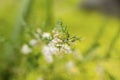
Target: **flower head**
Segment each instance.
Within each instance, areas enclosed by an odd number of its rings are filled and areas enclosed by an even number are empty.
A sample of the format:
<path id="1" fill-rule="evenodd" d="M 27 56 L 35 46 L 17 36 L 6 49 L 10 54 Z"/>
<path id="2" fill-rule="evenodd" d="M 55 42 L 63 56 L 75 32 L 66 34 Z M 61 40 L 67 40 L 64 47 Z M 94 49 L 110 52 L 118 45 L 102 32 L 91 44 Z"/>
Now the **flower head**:
<path id="1" fill-rule="evenodd" d="M 42 37 L 45 39 L 49 39 L 50 37 L 50 33 L 49 33 L 46 32 L 42 34 Z"/>

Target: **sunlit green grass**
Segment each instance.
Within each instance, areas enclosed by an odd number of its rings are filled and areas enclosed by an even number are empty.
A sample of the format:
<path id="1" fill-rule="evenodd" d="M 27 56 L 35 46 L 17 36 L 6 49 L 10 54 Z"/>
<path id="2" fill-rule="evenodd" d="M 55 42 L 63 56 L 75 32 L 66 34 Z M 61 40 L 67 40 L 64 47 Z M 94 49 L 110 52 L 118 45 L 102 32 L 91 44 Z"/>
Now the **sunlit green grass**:
<path id="1" fill-rule="evenodd" d="M 77 5 L 78 1 L 76 0 L 58 0 L 58 2 L 55 2 L 54 9 L 54 16 L 56 22 L 58 19 L 62 19 L 65 26 L 66 25 L 67 25 L 71 33 L 79 36 L 84 38 L 84 40 L 82 41 L 76 46 L 79 51 L 84 52 L 90 47 L 94 40 L 94 38 L 99 30 L 99 29 L 103 23 L 104 18 L 103 14 L 102 14 L 95 12 L 89 14 L 81 10 L 79 12 L 78 9 Z M 83 80 L 98 80 L 98 78 L 95 72 L 96 65 L 99 64 L 105 67 L 106 70 L 114 76 L 116 77 L 116 80 L 119 80 L 120 78 L 120 68 L 119 70 L 120 62 L 119 58 L 120 56 L 120 37 L 119 39 L 116 43 L 114 48 L 111 53 L 112 57 L 111 59 L 103 61 L 89 61 L 83 64 L 82 67 L 84 67 L 84 69 L 86 69 L 87 74 L 83 75 L 78 71 L 81 66 L 77 66 L 76 71 L 76 76 L 75 74 L 72 80 Z M 16 16 L 18 15 L 20 2 L 12 2 L 16 0 L 14 0 L 7 2 L 2 0 L 1 2 L 2 2 L 0 6 L 0 37 L 6 38 L 10 37 L 14 29 L 14 26 L 16 19 L 17 21 Z M 101 38 L 99 41 L 100 45 L 96 52 L 98 53 L 96 54 L 102 57 L 106 55 L 105 54 L 113 38 L 116 34 L 119 26 L 120 26 L 119 21 L 116 19 L 111 17 L 108 21 L 107 25 Z M 27 20 L 27 25 L 34 28 L 35 27 L 41 27 L 45 20 L 46 15 L 45 14 L 45 1 L 43 0 L 35 0 L 32 6 L 33 6 L 29 15 L 29 17 Z M 29 75 L 28 73 L 28 79 L 26 80 L 34 80 L 39 75 L 34 71 L 32 71 Z M 55 68 L 59 71 L 57 72 L 64 70 L 62 64 L 61 66 L 57 65 L 58 68 Z M 64 71 L 59 73 L 61 74 L 60 75 L 64 76 Z M 80 77 L 78 76 L 81 74 L 82 76 Z M 79 79 L 78 78 L 78 77 L 81 78 Z M 1 46 L 0 48 L 2 48 Z M 66 74 L 65 76 L 67 76 Z M 55 79 L 57 80 L 57 78 Z M 106 80 L 108 80 L 107 78 Z"/>
<path id="2" fill-rule="evenodd" d="M 56 18 L 62 18 L 65 24 L 68 24 L 69 28 L 71 32 L 80 36 L 85 37 L 85 41 L 84 39 L 80 44 L 79 42 L 78 48 L 83 52 L 90 47 L 94 40 L 94 38 L 100 27 L 104 22 L 103 23 L 105 16 L 104 18 L 103 14 L 97 13 L 97 12 L 89 14 L 84 12 L 84 11 L 80 10 L 82 11 L 77 11 L 76 9 L 76 5 L 78 3 L 74 3 L 76 4 L 68 5 L 67 7 L 62 7 L 61 5 L 57 6 L 56 13 Z M 104 56 L 112 40 L 116 34 L 119 26 L 120 25 L 118 20 L 116 18 L 110 17 L 112 18 L 108 19 L 108 22 L 100 40 L 99 39 L 100 46 L 98 50 L 97 49 L 97 54 L 100 56 Z M 117 77 L 115 78 L 119 80 L 119 73 L 120 75 L 119 70 L 120 72 L 119 65 L 120 67 L 119 62 L 120 62 L 119 59 L 119 54 L 120 42 L 119 44 L 120 38 L 116 43 L 116 44 L 112 52 L 111 52 L 113 59 L 111 59 L 107 61 L 101 61 L 100 63 L 106 67 L 104 68 L 113 75 Z M 93 62 L 90 62 L 91 63 L 95 66 L 93 68 L 92 70 L 92 65 L 90 64 L 89 65 L 89 61 L 86 66 L 88 71 L 88 75 L 90 73 L 91 76 L 94 76 L 95 74 L 94 72 L 93 74 L 91 73 L 95 70 L 93 70 L 95 67 L 96 63 Z M 62 4 L 67 4 L 67 1 L 66 3 L 62 2 L 64 3 Z M 111 67 L 115 67 L 115 69 L 113 68 Z M 71 9 L 68 8 L 72 7 L 71 8 Z M 90 80 L 92 79 L 87 79 Z M 94 79 L 96 80 L 96 78 Z M 94 80 L 93 78 L 92 80 Z M 88 66 L 90 67 L 87 67 Z"/>

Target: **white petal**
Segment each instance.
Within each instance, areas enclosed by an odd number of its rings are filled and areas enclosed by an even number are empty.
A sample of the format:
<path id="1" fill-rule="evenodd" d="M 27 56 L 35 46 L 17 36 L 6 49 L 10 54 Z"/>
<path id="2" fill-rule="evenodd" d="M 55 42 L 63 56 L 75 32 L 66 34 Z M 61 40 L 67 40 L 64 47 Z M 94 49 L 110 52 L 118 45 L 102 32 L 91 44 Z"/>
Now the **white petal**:
<path id="1" fill-rule="evenodd" d="M 52 54 L 50 50 L 49 46 L 43 46 L 42 52 L 45 56 L 49 55 L 48 56 Z"/>
<path id="2" fill-rule="evenodd" d="M 42 37 L 45 38 L 50 38 L 50 33 L 43 33 Z"/>
<path id="3" fill-rule="evenodd" d="M 49 56 L 45 56 L 45 58 L 48 63 L 52 63 L 53 62 L 53 58 L 52 55 L 47 55 Z"/>
<path id="4" fill-rule="evenodd" d="M 32 39 L 29 43 L 31 46 L 35 46 L 37 44 L 37 40 L 36 39 Z"/>
<path id="5" fill-rule="evenodd" d="M 42 30 L 39 28 L 37 28 L 36 32 L 40 34 L 42 33 Z"/>
<path id="6" fill-rule="evenodd" d="M 22 53 L 24 54 L 28 54 L 32 52 L 31 48 L 28 48 L 30 47 L 26 44 L 24 44 L 21 50 Z"/>
<path id="7" fill-rule="evenodd" d="M 70 69 L 74 67 L 74 62 L 73 61 L 69 61 L 68 63 L 67 61 L 66 68 L 69 69 Z"/>
<path id="8" fill-rule="evenodd" d="M 72 51 L 70 47 L 71 46 L 65 45 L 64 44 L 64 49 L 66 53 L 71 53 Z"/>

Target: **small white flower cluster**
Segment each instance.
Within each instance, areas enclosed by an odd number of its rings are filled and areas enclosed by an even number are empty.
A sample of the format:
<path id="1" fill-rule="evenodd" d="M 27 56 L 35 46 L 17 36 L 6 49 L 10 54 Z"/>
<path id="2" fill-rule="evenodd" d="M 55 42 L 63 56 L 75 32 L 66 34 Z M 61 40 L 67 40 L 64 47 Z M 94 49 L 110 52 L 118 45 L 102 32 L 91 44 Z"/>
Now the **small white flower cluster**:
<path id="1" fill-rule="evenodd" d="M 47 62 L 52 63 L 53 61 L 53 55 L 56 55 L 60 53 L 66 53 L 67 54 L 72 53 L 72 51 L 71 47 L 67 44 L 65 44 L 61 38 L 61 32 L 60 34 L 57 30 L 57 33 L 54 29 L 52 32 L 53 32 L 52 35 L 54 36 L 50 36 L 48 37 L 53 37 L 51 40 L 51 42 L 50 40 L 48 44 L 43 46 L 42 51 L 42 52 L 44 55 Z"/>
<path id="2" fill-rule="evenodd" d="M 65 45 L 61 46 L 60 50 L 58 47 L 57 48 L 53 42 L 51 42 L 47 45 L 43 46 L 42 53 L 44 54 L 46 61 L 50 63 L 53 62 L 53 57 L 51 56 L 56 55 L 60 53 L 71 53 L 72 52 L 71 48 L 67 45 Z"/>
<path id="3" fill-rule="evenodd" d="M 61 53 L 63 54 L 65 53 L 67 54 L 72 53 L 72 49 L 69 43 L 68 45 L 68 42 L 70 42 L 70 39 L 74 40 L 73 36 L 71 39 L 69 36 L 68 32 L 63 28 L 61 27 L 63 26 L 58 25 L 60 26 L 59 28 L 57 27 L 54 29 L 53 29 L 51 33 L 47 32 L 41 32 L 43 31 L 39 28 L 35 31 L 33 35 L 34 39 L 32 39 L 30 40 L 28 46 L 27 44 L 23 45 L 21 52 L 24 54 L 28 54 L 32 52 L 32 48 L 36 46 L 36 45 L 40 47 L 41 47 L 42 50 L 40 50 L 43 54 L 44 55 L 46 60 L 48 63 L 52 63 L 53 61 L 53 55 L 57 55 Z M 31 45 L 31 49 L 30 47 Z"/>
<path id="4" fill-rule="evenodd" d="M 28 44 L 24 44 L 22 48 L 21 52 L 25 54 L 32 52 L 27 50 L 28 48 L 30 50 L 30 46 L 31 46 L 34 47 L 37 45 L 42 46 L 38 44 L 44 39 L 49 39 L 50 35 L 50 33 L 44 32 L 44 34 L 40 28 L 39 28 L 33 33 L 33 37 L 35 37 L 29 41 Z M 27 45 L 31 45 L 29 46 Z"/>

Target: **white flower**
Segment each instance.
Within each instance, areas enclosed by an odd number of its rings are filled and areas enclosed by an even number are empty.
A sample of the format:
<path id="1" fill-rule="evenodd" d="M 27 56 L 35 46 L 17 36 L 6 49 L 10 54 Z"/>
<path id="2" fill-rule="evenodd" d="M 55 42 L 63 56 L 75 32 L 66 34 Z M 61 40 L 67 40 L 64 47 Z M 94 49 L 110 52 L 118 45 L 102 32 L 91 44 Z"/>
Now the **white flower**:
<path id="1" fill-rule="evenodd" d="M 45 58 L 48 63 L 52 63 L 53 61 L 52 52 L 51 54 L 50 47 L 48 46 L 44 46 L 42 50 L 42 52 Z"/>
<path id="2" fill-rule="evenodd" d="M 26 44 L 24 44 L 21 50 L 22 53 L 24 54 L 28 54 L 32 52 L 31 48 L 28 48 L 30 47 Z"/>
<path id="3" fill-rule="evenodd" d="M 52 41 L 50 42 L 49 42 L 48 46 L 55 46 L 55 45 Z"/>
<path id="4" fill-rule="evenodd" d="M 52 58 L 53 55 L 58 53 L 59 51 L 58 47 L 57 49 L 52 43 L 48 45 L 43 47 L 42 52 L 45 58 L 48 63 L 52 63 L 53 61 L 53 56 Z"/>
<path id="5" fill-rule="evenodd" d="M 45 33 L 47 32 L 43 33 L 42 37 L 45 38 L 49 39 L 50 37 L 50 33 Z"/>
<path id="6" fill-rule="evenodd" d="M 55 33 L 54 36 L 54 38 L 59 38 L 61 36 L 60 33 Z"/>
<path id="7" fill-rule="evenodd" d="M 71 53 L 72 51 L 70 47 L 70 45 L 69 47 L 66 43 L 63 47 L 65 53 Z"/>
<path id="8" fill-rule="evenodd" d="M 61 47 L 64 45 L 60 44 L 56 44 L 55 46 L 60 48 Z"/>
<path id="9" fill-rule="evenodd" d="M 31 39 L 33 40 L 30 40 L 29 44 L 32 46 L 35 46 L 37 44 L 37 40 L 35 39 Z"/>
<path id="10" fill-rule="evenodd" d="M 38 77 L 37 80 L 44 80 L 42 77 Z"/>
<path id="11" fill-rule="evenodd" d="M 62 43 L 62 40 L 58 38 L 55 38 L 51 41 L 56 44 L 58 43 Z"/>
<path id="12" fill-rule="evenodd" d="M 42 33 L 42 30 L 39 28 L 37 28 L 36 32 L 40 34 Z"/>
<path id="13" fill-rule="evenodd" d="M 48 63 L 52 63 L 53 62 L 53 58 L 52 55 L 47 55 L 49 56 L 45 56 L 45 58 Z"/>
<path id="14" fill-rule="evenodd" d="M 59 51 L 59 49 L 54 46 L 49 46 L 50 52 L 53 54 L 57 54 Z"/>
<path id="15" fill-rule="evenodd" d="M 43 46 L 42 52 L 45 56 L 49 55 L 53 55 L 52 54 L 50 50 L 49 46 Z"/>
<path id="16" fill-rule="evenodd" d="M 74 67 L 75 65 L 73 61 L 69 61 L 68 63 L 67 61 L 66 67 L 68 70 Z"/>

